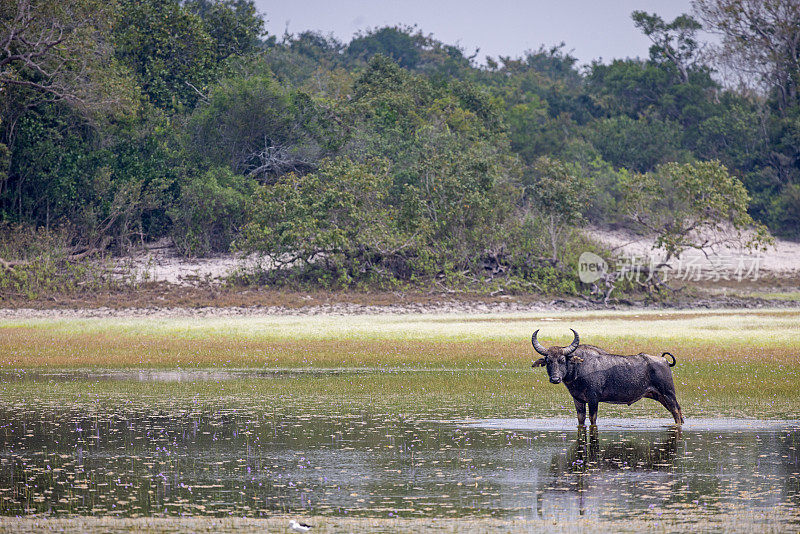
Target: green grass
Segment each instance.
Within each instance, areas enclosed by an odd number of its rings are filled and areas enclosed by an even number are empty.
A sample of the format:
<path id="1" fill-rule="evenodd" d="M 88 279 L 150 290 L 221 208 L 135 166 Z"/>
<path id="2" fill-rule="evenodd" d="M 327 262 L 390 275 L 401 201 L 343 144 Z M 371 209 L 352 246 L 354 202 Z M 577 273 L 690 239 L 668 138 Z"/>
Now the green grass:
<path id="1" fill-rule="evenodd" d="M 13 368 L 44 367 L 267 367 L 307 367 L 398 366 L 459 368 L 468 367 L 522 365 L 535 357 L 529 341 L 533 329 L 541 329 L 540 340 L 546 345 L 571 342 L 570 327 L 579 331 L 582 342 L 601 346 L 612 352 L 627 353 L 671 351 L 681 361 L 769 362 L 792 365 L 800 364 L 800 313 L 796 310 L 736 310 L 732 311 L 602 312 L 459 315 L 281 316 L 263 317 L 50 319 L 0 320 L 0 367 Z"/>
<path id="2" fill-rule="evenodd" d="M 206 409 L 263 410 L 270 406 L 310 413 L 332 409 L 348 413 L 376 411 L 392 413 L 428 413 L 455 418 L 472 417 L 531 417 L 572 416 L 575 410 L 565 386 L 550 384 L 543 369 L 516 368 L 485 370 L 456 369 L 442 370 L 358 370 L 343 372 L 290 373 L 264 377 L 251 377 L 173 382 L 86 379 L 52 380 L 45 377 L 19 380 L 4 380 L 0 385 L 0 398 L 5 405 L 64 407 L 86 412 L 113 410 L 115 406 L 163 411 Z M 674 369 L 676 388 L 685 416 L 693 418 L 715 416 L 796 419 L 800 402 L 800 367 L 699 361 L 686 363 Z M 659 403 L 645 399 L 631 406 L 601 405 L 602 417 L 670 417 Z"/>
<path id="3" fill-rule="evenodd" d="M 440 314 L 320 316 L 278 316 L 178 318 L 172 317 L 142 318 L 46 319 L 16 319 L 0 321 L 0 328 L 11 330 L 25 327 L 66 335 L 110 333 L 131 336 L 167 336 L 180 339 L 241 338 L 264 341 L 333 339 L 342 340 L 387 340 L 509 341 L 529 339 L 532 329 L 539 329 L 552 343 L 572 341 L 568 327 L 576 328 L 589 342 L 633 338 L 637 339 L 681 342 L 687 339 L 705 342 L 763 343 L 768 345 L 785 344 L 800 348 L 800 310 L 711 310 L 707 311 L 628 311 L 566 312 L 511 314 Z"/>
<path id="4" fill-rule="evenodd" d="M 59 319 L 11 320 L 0 322 L 0 366 L 9 369 L 145 368 L 304 369 L 347 369 L 363 371 L 338 375 L 314 374 L 197 382 L 57 382 L 31 388 L 26 381 L 3 381 L 1 395 L 8 399 L 28 398 L 28 402 L 41 402 L 46 396 L 59 402 L 87 394 L 108 400 L 145 398 L 152 402 L 242 402 L 257 402 L 270 398 L 335 403 L 345 398 L 356 407 L 382 405 L 401 411 L 406 406 L 454 404 L 497 414 L 572 413 L 571 401 L 565 388 L 548 384 L 544 370 L 529 368 L 535 356 L 528 340 L 533 329 L 541 329 L 540 340 L 547 345 L 569 343 L 571 326 L 579 331 L 582 340 L 621 353 L 672 351 L 679 361 L 672 373 L 686 416 L 710 415 L 794 417 L 800 407 L 800 312 L 793 310 L 734 310 L 730 311 L 600 312 L 462 315 L 306 316 L 195 318 Z M 660 405 L 645 400 L 632 407 L 603 406 L 605 415 L 664 416 Z"/>

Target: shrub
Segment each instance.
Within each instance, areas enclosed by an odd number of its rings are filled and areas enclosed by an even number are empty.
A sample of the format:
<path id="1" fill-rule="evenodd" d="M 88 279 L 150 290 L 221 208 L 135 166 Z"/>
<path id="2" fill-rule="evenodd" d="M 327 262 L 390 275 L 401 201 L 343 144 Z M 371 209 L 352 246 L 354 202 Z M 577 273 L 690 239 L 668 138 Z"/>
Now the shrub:
<path id="1" fill-rule="evenodd" d="M 3 223 L 0 228 L 0 301 L 19 299 L 33 300 L 45 297 L 93 293 L 102 289 L 117 288 L 130 283 L 132 279 L 124 273 L 118 272 L 101 260 L 75 257 L 71 255 L 72 247 L 69 246 L 72 233 L 65 227 L 48 230 L 26 226 Z"/>
<path id="2" fill-rule="evenodd" d="M 254 188 L 253 180 L 234 174 L 228 167 L 215 167 L 202 174 L 190 177 L 181 187 L 180 194 L 174 206 L 167 212 L 173 221 L 172 238 L 179 250 L 186 256 L 201 256 L 216 252 L 225 252 L 229 250 L 232 243 L 244 223 L 247 203 Z"/>

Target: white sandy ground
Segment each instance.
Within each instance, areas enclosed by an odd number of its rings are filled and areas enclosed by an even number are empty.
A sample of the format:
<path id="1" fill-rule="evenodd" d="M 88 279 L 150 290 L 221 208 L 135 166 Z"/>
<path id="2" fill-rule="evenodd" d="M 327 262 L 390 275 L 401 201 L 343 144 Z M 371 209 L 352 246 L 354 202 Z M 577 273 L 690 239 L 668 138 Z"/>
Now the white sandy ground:
<path id="1" fill-rule="evenodd" d="M 671 262 L 676 269 L 682 266 L 686 269 L 698 267 L 704 273 L 726 267 L 730 270 L 740 266 L 745 269 L 756 266 L 762 275 L 771 275 L 781 277 L 795 276 L 800 274 L 800 243 L 776 239 L 774 245 L 761 253 L 730 246 L 724 246 L 706 256 L 699 250 L 689 249 L 682 254 L 680 260 Z M 654 238 L 639 236 L 629 232 L 605 230 L 590 228 L 583 231 L 587 236 L 606 245 L 616 254 L 629 257 L 652 258 L 657 262 L 665 256 L 663 251 L 653 249 Z"/>
<path id="2" fill-rule="evenodd" d="M 598 307 L 579 299 L 560 299 L 537 302 L 519 302 L 513 296 L 501 295 L 496 302 L 467 301 L 447 298 L 444 294 L 439 302 L 427 303 L 406 302 L 399 294 L 397 303 L 376 305 L 341 302 L 305 305 L 300 308 L 279 306 L 165 308 L 159 306 L 121 309 L 109 308 L 33 309 L 26 308 L 0 309 L 0 320 L 14 320 L 30 318 L 171 317 L 197 318 L 202 317 L 282 316 L 359 316 L 425 314 L 483 314 L 548 313 L 558 310 L 590 310 Z M 212 257 L 188 259 L 179 255 L 169 239 L 164 239 L 133 252 L 131 256 L 116 260 L 119 276 L 135 276 L 136 280 L 164 282 L 186 287 L 208 284 L 220 284 L 236 270 L 250 268 L 258 259 L 229 253 Z M 800 243 L 777 240 L 775 246 L 760 254 L 744 252 L 741 257 L 750 259 L 743 265 L 757 265 L 759 277 L 772 276 L 789 282 L 789 286 L 775 287 L 775 291 L 787 294 L 789 298 L 762 302 L 737 300 L 735 294 L 725 302 L 700 298 L 692 302 L 692 309 L 741 307 L 748 308 L 796 308 L 797 300 L 794 296 L 800 289 L 794 285 L 800 276 Z M 587 229 L 588 236 L 606 244 L 613 254 L 644 257 L 654 253 L 651 240 L 620 231 Z M 684 265 L 700 266 L 706 280 L 713 280 L 713 266 L 722 257 L 728 259 L 739 252 L 728 249 L 708 258 L 696 251 L 687 251 Z M 723 287 L 718 291 L 711 289 L 711 293 L 727 299 L 727 289 Z M 768 290 L 766 286 L 758 291 Z"/>
<path id="3" fill-rule="evenodd" d="M 130 256 L 119 260 L 120 266 L 124 270 L 131 269 L 136 279 L 145 281 L 162 282 L 184 286 L 195 286 L 202 283 L 215 283 L 220 282 L 242 267 L 246 267 L 257 259 L 234 253 L 222 254 L 204 258 L 187 258 L 180 256 L 168 237 L 141 248 L 134 250 Z"/>
<path id="4" fill-rule="evenodd" d="M 164 239 L 133 252 L 131 256 L 120 260 L 120 265 L 131 269 L 138 280 L 154 281 L 189 286 L 205 283 L 219 283 L 238 269 L 250 267 L 257 261 L 256 257 L 233 254 L 221 254 L 206 258 L 189 259 L 179 256 L 169 239 Z M 800 243 L 776 239 L 776 244 L 765 252 L 755 252 L 728 247 L 721 248 L 708 257 L 696 250 L 686 251 L 678 261 L 673 261 L 674 273 L 680 274 L 680 270 L 698 270 L 706 275 L 716 271 L 727 271 L 729 276 L 735 277 L 737 268 L 745 276 L 755 267 L 760 277 L 767 276 L 788 277 L 800 275 Z M 664 253 L 653 249 L 653 239 L 621 231 L 602 230 L 594 228 L 585 230 L 586 235 L 604 244 L 619 256 L 660 259 Z"/>

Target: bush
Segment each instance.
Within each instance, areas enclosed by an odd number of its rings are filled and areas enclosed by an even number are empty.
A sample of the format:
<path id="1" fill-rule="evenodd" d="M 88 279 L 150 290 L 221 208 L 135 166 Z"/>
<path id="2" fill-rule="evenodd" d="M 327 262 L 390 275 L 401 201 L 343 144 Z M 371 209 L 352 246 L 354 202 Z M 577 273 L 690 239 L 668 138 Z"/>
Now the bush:
<path id="1" fill-rule="evenodd" d="M 73 258 L 70 254 L 72 249 L 69 245 L 72 232 L 63 227 L 51 230 L 37 229 L 27 226 L 1 223 L 0 231 L 0 301 L 19 299 L 34 300 L 42 297 L 87 294 L 103 289 L 117 288 L 130 283 L 131 278 L 115 271 L 103 261 Z"/>
<path id="2" fill-rule="evenodd" d="M 273 274 L 282 276 L 286 270 L 294 270 L 304 280 L 315 282 L 327 287 L 348 286 L 355 281 L 402 278 L 408 275 L 404 253 L 412 245 L 413 238 L 407 242 L 397 223 L 397 212 L 387 202 L 390 180 L 380 163 L 356 164 L 345 158 L 338 158 L 324 163 L 318 172 L 305 175 L 289 174 L 273 186 L 258 187 L 250 212 L 250 221 L 246 226 L 239 248 L 260 253 L 266 257 L 269 265 L 277 269 Z"/>
<path id="3" fill-rule="evenodd" d="M 800 185 L 796 184 L 787 184 L 773 202 L 771 211 L 772 215 L 772 227 L 776 229 L 776 233 L 785 237 L 796 239 L 800 238 Z"/>
<path id="4" fill-rule="evenodd" d="M 203 256 L 211 253 L 228 251 L 244 222 L 247 204 L 254 188 L 253 181 L 235 174 L 227 167 L 215 167 L 200 175 L 192 176 L 181 186 L 180 193 L 176 203 L 168 212 L 172 220 L 172 238 L 181 253 L 187 256 Z"/>
<path id="5" fill-rule="evenodd" d="M 678 123 L 662 120 L 652 117 L 645 117 L 635 120 L 625 116 L 619 116 L 598 121 L 589 128 L 587 134 L 592 143 L 600 152 L 605 160 L 617 167 L 623 167 L 640 172 L 650 171 L 658 164 L 683 158 L 680 148 L 681 128 Z"/>

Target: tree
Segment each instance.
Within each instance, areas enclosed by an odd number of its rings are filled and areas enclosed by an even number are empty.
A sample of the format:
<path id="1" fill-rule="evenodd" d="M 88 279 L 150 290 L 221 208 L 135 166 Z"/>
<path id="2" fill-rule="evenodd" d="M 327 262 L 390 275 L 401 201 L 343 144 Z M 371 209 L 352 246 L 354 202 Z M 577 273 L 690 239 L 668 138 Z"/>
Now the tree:
<path id="1" fill-rule="evenodd" d="M 216 61 L 221 62 L 230 57 L 250 54 L 258 49 L 261 43 L 261 39 L 265 34 L 263 19 L 259 16 L 252 0 L 188 0 L 184 5 L 189 11 L 198 15 L 201 19 L 206 32 L 214 42 Z"/>
<path id="2" fill-rule="evenodd" d="M 347 48 L 347 54 L 352 57 L 367 60 L 378 54 L 390 57 L 402 67 L 412 69 L 416 67 L 420 61 L 422 47 L 426 45 L 426 39 L 420 32 L 414 33 L 414 27 L 384 27 L 356 35 Z"/>
<path id="3" fill-rule="evenodd" d="M 117 16 L 117 3 L 91 0 L 67 0 L 60 2 L 33 0 L 10 0 L 0 4 L 0 144 L 5 148 L 0 175 L 0 212 L 4 216 L 49 227 L 51 222 L 73 217 L 79 212 L 93 170 L 90 154 L 102 128 L 110 121 L 129 121 L 138 107 L 138 93 L 128 71 L 113 58 L 111 31 Z"/>
<path id="4" fill-rule="evenodd" d="M 210 84 L 218 67 L 216 60 L 216 43 L 206 31 L 201 18 L 188 10 L 177 0 L 121 0 L 121 17 L 114 29 L 115 56 L 132 69 L 141 88 L 152 104 L 159 108 L 172 111 L 185 108 L 191 109 L 203 98 L 206 86 Z"/>
<path id="5" fill-rule="evenodd" d="M 681 164 L 672 162 L 659 166 L 653 173 L 621 175 L 621 186 L 623 194 L 623 206 L 630 220 L 656 237 L 655 248 L 663 248 L 667 254 L 665 262 L 691 248 L 707 253 L 725 244 L 742 244 L 748 247 L 762 247 L 769 243 L 770 238 L 764 226 L 754 222 L 748 212 L 749 195 L 740 180 L 730 174 L 725 166 L 715 161 Z"/>
<path id="6" fill-rule="evenodd" d="M 331 35 L 324 35 L 318 32 L 306 31 L 295 36 L 289 35 L 284 38 L 283 44 L 292 51 L 313 60 L 317 64 L 335 63 L 334 58 L 342 53 L 346 46 Z"/>
<path id="7" fill-rule="evenodd" d="M 155 106 L 168 111 L 192 110 L 198 102 L 206 99 L 208 89 L 226 69 L 225 60 L 234 55 L 246 55 L 257 49 L 260 38 L 263 34 L 263 21 L 256 12 L 252 2 L 245 0 L 194 0 L 184 3 L 179 0 L 120 0 L 121 16 L 114 28 L 115 56 L 132 69 L 143 91 Z"/>
<path id="8" fill-rule="evenodd" d="M 634 120 L 625 115 L 621 115 L 596 122 L 586 128 L 587 136 L 607 161 L 618 167 L 623 167 L 640 172 L 651 171 L 657 164 L 676 159 L 680 154 L 681 127 L 673 121 L 666 121 L 653 117 L 644 117 Z"/>
<path id="9" fill-rule="evenodd" d="M 397 211 L 387 202 L 390 182 L 385 166 L 379 162 L 359 164 L 342 157 L 325 161 L 316 172 L 304 175 L 293 173 L 285 175 L 272 185 L 259 187 L 253 200 L 252 210 L 239 247 L 261 253 L 280 271 L 296 267 L 302 275 L 316 274 L 320 283 L 331 285 L 347 285 L 365 277 L 392 278 L 405 275 L 401 253 L 410 244 L 397 229 Z"/>
<path id="10" fill-rule="evenodd" d="M 65 102 L 71 106 L 85 111 L 100 110 L 127 110 L 132 107 L 133 93 L 124 78 L 126 74 L 112 58 L 110 31 L 116 18 L 115 3 L 98 0 L 69 0 L 54 2 L 43 0 L 7 0 L 0 4 L 0 94 L 4 100 L 10 98 L 10 87 L 29 89 L 24 102 L 25 108 L 43 100 Z M 6 124 L 5 129 L 13 129 L 13 125 Z"/>
<path id="11" fill-rule="evenodd" d="M 393 198 L 400 208 L 399 216 L 407 231 L 421 235 L 430 256 L 449 262 L 453 269 L 468 271 L 473 268 L 484 250 L 499 246 L 503 226 L 516 203 L 518 192 L 514 185 L 518 164 L 510 152 L 503 132 L 499 104 L 484 92 L 470 84 L 454 81 L 449 84 L 432 83 L 425 77 L 409 73 L 385 56 L 375 56 L 354 86 L 354 95 L 346 114 L 354 120 L 353 137 L 344 150 L 356 161 L 369 156 L 378 156 L 390 162 L 389 172 L 393 179 Z"/>
<path id="12" fill-rule="evenodd" d="M 487 75 L 486 83 L 490 84 L 499 101 L 505 104 L 504 121 L 507 127 L 512 150 L 521 156 L 526 163 L 530 164 L 538 157 L 545 154 L 557 154 L 567 138 L 575 134 L 577 122 L 584 122 L 592 114 L 580 97 L 583 92 L 581 76 L 575 67 L 577 59 L 564 52 L 563 44 L 547 49 L 542 47 L 536 51 L 527 52 L 524 57 L 515 59 L 501 56 L 502 67 Z"/>
<path id="13" fill-rule="evenodd" d="M 718 89 L 718 84 L 711 78 L 709 70 L 701 65 L 691 65 L 687 66 L 688 82 L 683 82 L 677 67 L 671 62 L 629 60 L 614 60 L 609 66 L 598 62 L 593 63 L 587 79 L 589 89 L 606 115 L 612 118 L 624 114 L 635 120 L 645 115 L 678 122 L 686 127 L 693 128 L 701 121 L 716 111 L 713 98 Z"/>
<path id="14" fill-rule="evenodd" d="M 463 78 L 470 68 L 476 54 L 468 58 L 464 54 L 464 50 L 457 46 L 447 45 L 435 39 L 430 35 L 425 35 L 413 26 L 387 26 L 359 33 L 347 46 L 345 53 L 350 60 L 356 62 L 366 62 L 378 55 L 389 57 L 402 67 L 411 70 L 428 72 L 432 75 L 450 78 Z"/>
<path id="15" fill-rule="evenodd" d="M 720 61 L 746 76 L 754 77 L 769 92 L 774 93 L 781 114 L 785 114 L 788 108 L 798 103 L 798 87 L 800 83 L 800 0 L 694 0 L 693 5 L 700 18 L 707 24 L 707 28 L 722 36 L 722 44 L 717 56 Z"/>
<path id="16" fill-rule="evenodd" d="M 253 205 L 252 220 L 240 242 L 244 249 L 264 252 L 273 262 L 331 283 L 347 283 L 373 279 L 416 280 L 421 278 L 474 276 L 484 270 L 483 257 L 513 247 L 505 230 L 511 225 L 520 193 L 515 181 L 516 159 L 509 153 L 498 102 L 469 82 L 451 81 L 446 83 L 409 72 L 385 56 L 375 56 L 353 85 L 352 94 L 337 110 L 342 127 L 352 132 L 338 157 L 323 159 L 315 169 L 278 176 L 260 188 Z M 280 100 L 270 101 L 269 111 L 284 109 Z M 245 107 L 251 115 L 255 106 Z"/>
<path id="17" fill-rule="evenodd" d="M 4 186 L 8 179 L 8 173 L 10 162 L 10 152 L 6 144 L 0 142 L 0 198 L 2 198 Z M 1 120 L 0 123 L 1 126 Z"/>
<path id="18" fill-rule="evenodd" d="M 244 224 L 247 210 L 247 204 L 255 187 L 255 182 L 244 177 L 236 175 L 227 167 L 215 167 L 202 174 L 194 174 L 183 180 L 180 187 L 180 193 L 175 203 L 168 211 L 172 224 L 171 234 L 176 245 L 183 254 L 189 256 L 201 256 L 214 252 L 227 252 Z"/>
<path id="19" fill-rule="evenodd" d="M 536 160 L 532 166 L 527 195 L 532 201 L 531 209 L 544 217 L 552 249 L 552 260 L 558 260 L 558 249 L 568 228 L 579 226 L 583 221 L 583 214 L 592 195 L 593 185 L 585 174 L 577 172 L 562 161 L 543 156 Z"/>
<path id="20" fill-rule="evenodd" d="M 743 175 L 755 197 L 758 219 L 768 223 L 775 232 L 785 235 L 796 235 L 797 231 L 793 221 L 798 210 L 794 184 L 800 183 L 800 129 L 798 125 L 800 110 L 800 0 L 697 0 L 693 6 L 708 28 L 722 37 L 716 56 L 718 64 L 732 68 L 747 85 L 755 84 L 766 98 L 751 99 L 758 109 L 760 143 L 763 148 L 752 163 L 751 168 L 743 168 Z"/>
<path id="21" fill-rule="evenodd" d="M 116 18 L 116 3 L 97 0 L 66 0 L 60 3 L 41 0 L 10 0 L 0 3 L 0 125 L 0 142 L 9 152 L 6 169 L 14 163 L 18 128 L 32 109 L 39 107 L 55 114 L 71 115 L 69 127 L 93 129 L 108 116 L 116 120 L 128 118 L 136 111 L 138 102 L 137 90 L 128 73 L 113 57 L 110 32 Z M 0 180 L 0 198 L 7 196 L 7 183 L 15 178 L 13 173 Z"/>
<path id="22" fill-rule="evenodd" d="M 773 218 L 772 222 L 774 227 L 778 228 L 782 234 L 792 239 L 796 239 L 800 238 L 800 185 L 794 184 L 787 184 L 780 192 L 780 194 L 775 198 L 771 207 L 770 214 Z"/>
<path id="23" fill-rule="evenodd" d="M 551 152 L 562 140 L 560 136 L 548 135 L 554 132 L 560 133 L 564 130 L 549 128 L 550 120 L 547 104 L 539 99 L 537 95 L 532 95 L 529 102 L 513 105 L 506 112 L 506 121 L 511 142 L 511 148 L 522 157 L 525 162 L 531 163 L 540 155 Z"/>
<path id="24" fill-rule="evenodd" d="M 307 94 L 282 87 L 274 80 L 266 77 L 256 76 L 248 78 L 235 78 L 227 80 L 212 90 L 209 104 L 195 111 L 187 127 L 191 145 L 195 153 L 217 165 L 228 165 L 236 172 L 269 184 L 287 172 L 303 174 L 315 169 L 319 160 L 335 152 L 346 138 L 341 132 L 335 118 L 315 103 Z"/>
<path id="25" fill-rule="evenodd" d="M 21 221 L 25 220 L 49 228 L 52 222 L 74 218 L 80 208 L 83 195 L 90 195 L 89 178 L 92 163 L 85 156 L 91 152 L 91 134 L 87 135 L 83 123 L 57 103 L 48 103 L 28 111 L 18 122 L 12 147 L 8 188 L 2 198 L 6 213 Z"/>
<path id="26" fill-rule="evenodd" d="M 651 60 L 657 62 L 664 57 L 678 69 L 683 83 L 689 83 L 689 67 L 695 62 L 699 46 L 695 33 L 702 27 L 693 17 L 684 14 L 677 17 L 671 22 L 667 24 L 658 14 L 649 14 L 643 11 L 634 11 L 631 16 L 635 24 L 653 43 L 650 52 Z"/>
<path id="27" fill-rule="evenodd" d="M 126 250 L 134 243 L 142 244 L 146 240 L 158 238 L 168 234 L 170 222 L 165 210 L 173 203 L 185 155 L 179 150 L 175 131 L 167 127 L 165 117 L 150 108 L 148 114 L 114 131 L 104 143 L 95 145 L 82 159 L 87 162 L 86 185 L 80 192 L 80 201 L 76 203 L 77 215 L 71 219 L 79 231 L 80 242 L 89 250 L 103 251 L 110 244 L 119 252 Z"/>
<path id="28" fill-rule="evenodd" d="M 332 36 L 327 36 L 317 32 L 306 31 L 296 35 L 286 33 L 280 43 L 274 42 L 274 36 L 265 45 L 265 52 L 259 56 L 246 67 L 251 74 L 264 76 L 268 73 L 276 78 L 281 84 L 296 87 L 301 87 L 312 79 L 317 78 L 338 69 L 343 69 L 348 60 L 343 53 L 345 45 Z M 352 72 L 352 68 L 347 68 L 348 75 Z"/>
<path id="29" fill-rule="evenodd" d="M 729 168 L 750 173 L 766 155 L 767 141 L 762 132 L 763 117 L 755 105 L 742 98 L 727 98 L 722 111 L 704 120 L 699 126 L 693 149 L 696 156 L 703 159 L 717 159 Z"/>

